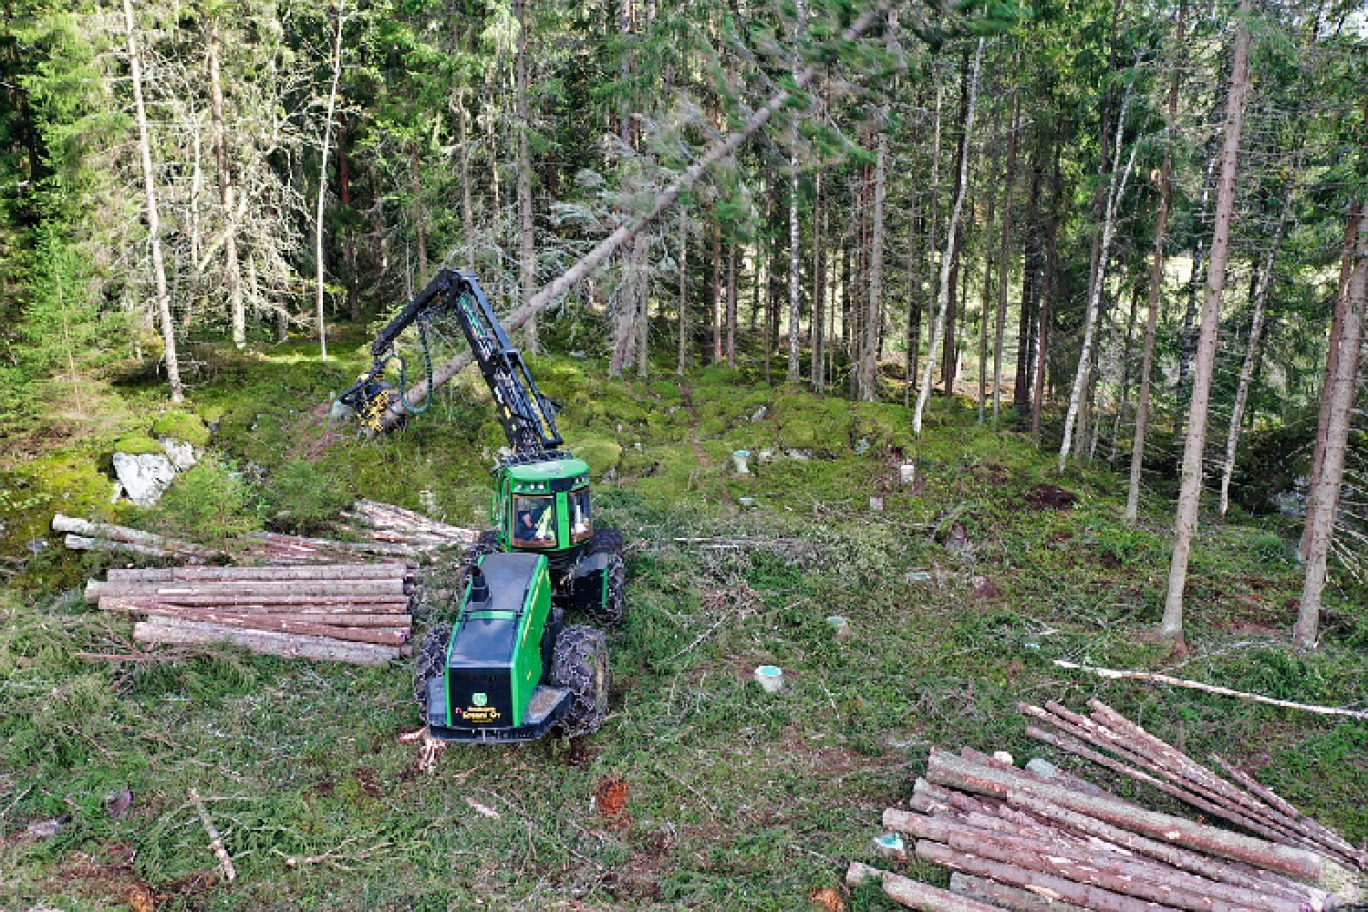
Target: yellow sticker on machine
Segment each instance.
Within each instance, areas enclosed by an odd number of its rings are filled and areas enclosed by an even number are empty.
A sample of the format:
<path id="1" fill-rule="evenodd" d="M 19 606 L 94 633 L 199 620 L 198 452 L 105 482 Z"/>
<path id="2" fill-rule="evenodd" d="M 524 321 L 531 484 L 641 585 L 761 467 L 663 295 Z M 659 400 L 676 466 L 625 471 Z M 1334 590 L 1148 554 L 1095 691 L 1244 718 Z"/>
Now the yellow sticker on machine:
<path id="1" fill-rule="evenodd" d="M 494 722 L 500 718 L 501 714 L 494 706 L 470 706 L 465 708 L 462 714 L 465 721 L 469 723 L 481 724 Z"/>

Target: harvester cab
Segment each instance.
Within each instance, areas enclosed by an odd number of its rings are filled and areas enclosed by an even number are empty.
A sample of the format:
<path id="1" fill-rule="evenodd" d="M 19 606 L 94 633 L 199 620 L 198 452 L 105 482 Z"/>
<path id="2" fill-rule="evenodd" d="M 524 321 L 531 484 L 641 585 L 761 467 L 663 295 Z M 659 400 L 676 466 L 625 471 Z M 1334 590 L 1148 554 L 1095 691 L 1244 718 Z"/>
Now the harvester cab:
<path id="1" fill-rule="evenodd" d="M 540 392 L 518 350 L 512 347 L 474 274 L 444 269 L 380 333 L 372 346 L 373 368 L 340 398 L 371 432 L 381 433 L 426 408 L 411 407 L 402 391 L 382 379 L 388 364 L 399 359 L 394 343 L 407 327 L 418 326 L 427 367 L 429 397 L 433 383 L 427 338 L 436 320 L 453 320 L 460 326 L 493 399 L 510 448 L 494 467 L 490 515 L 494 528 L 482 534 L 469 557 L 466 587 L 454 619 L 431 630 L 420 655 L 415 694 L 433 738 L 481 742 L 528 740 L 554 730 L 577 736 L 597 730 L 606 710 L 608 679 L 604 634 L 590 626 L 564 624 L 566 614 L 577 611 L 598 624 L 615 625 L 623 619 L 625 578 L 621 534 L 594 525 L 588 464 L 566 451 L 555 421 L 559 406 Z"/>

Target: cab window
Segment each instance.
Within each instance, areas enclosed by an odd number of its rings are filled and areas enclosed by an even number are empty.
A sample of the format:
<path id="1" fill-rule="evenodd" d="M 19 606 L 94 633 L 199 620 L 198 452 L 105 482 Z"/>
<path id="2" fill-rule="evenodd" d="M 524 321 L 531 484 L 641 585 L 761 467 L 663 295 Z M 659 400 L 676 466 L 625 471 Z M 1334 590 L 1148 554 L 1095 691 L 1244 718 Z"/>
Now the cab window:
<path id="1" fill-rule="evenodd" d="M 587 488 L 577 492 L 572 492 L 569 496 L 570 520 L 572 543 L 580 543 L 593 536 L 593 526 L 590 505 L 590 493 Z"/>
<path id="2" fill-rule="evenodd" d="M 520 548 L 547 548 L 554 547 L 556 543 L 556 528 L 554 496 L 530 496 L 514 495 L 513 500 L 513 546 Z"/>

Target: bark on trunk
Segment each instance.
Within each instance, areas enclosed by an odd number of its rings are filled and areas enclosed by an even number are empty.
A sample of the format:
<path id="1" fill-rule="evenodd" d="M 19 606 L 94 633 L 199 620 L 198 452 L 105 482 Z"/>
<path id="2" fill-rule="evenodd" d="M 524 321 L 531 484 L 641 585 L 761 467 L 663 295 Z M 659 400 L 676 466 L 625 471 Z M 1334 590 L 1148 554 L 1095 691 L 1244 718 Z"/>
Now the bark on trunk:
<path id="1" fill-rule="evenodd" d="M 1220 490 L 1219 515 L 1224 518 L 1228 511 L 1230 486 L 1233 475 L 1246 405 L 1256 364 L 1259 358 L 1264 321 L 1271 290 L 1275 280 L 1274 272 L 1280 247 L 1290 218 L 1296 179 L 1303 158 L 1302 149 L 1298 149 L 1290 166 L 1281 213 L 1262 268 L 1248 337 L 1246 354 L 1240 373 L 1227 436 Z"/>
<path id="2" fill-rule="evenodd" d="M 1368 288 L 1368 232 L 1358 226 L 1355 262 L 1348 286 L 1344 319 L 1339 335 L 1333 375 L 1327 375 L 1326 384 L 1331 390 L 1320 422 L 1325 428 L 1323 458 L 1315 488 L 1310 492 L 1306 519 L 1309 536 L 1306 573 L 1298 617 L 1293 633 L 1294 644 L 1303 649 L 1315 648 L 1319 633 L 1319 618 L 1335 517 L 1338 506 L 1363 342 L 1365 299 Z M 1360 218 L 1364 203 L 1359 201 Z"/>
<path id="3" fill-rule="evenodd" d="M 239 348 L 245 347 L 245 314 L 237 242 L 237 225 L 234 200 L 235 192 L 228 154 L 220 67 L 219 42 L 216 17 L 207 13 L 208 62 L 211 96 L 211 114 L 214 126 L 215 154 L 221 205 L 226 223 L 224 244 L 226 277 L 228 288 L 232 341 Z"/>
<path id="4" fill-rule="evenodd" d="M 143 177 L 144 192 L 155 293 L 155 304 L 164 346 L 164 356 L 171 401 L 177 403 L 184 402 L 184 387 L 181 379 L 161 241 L 161 230 L 149 132 L 143 95 L 141 58 L 136 39 L 134 16 L 131 0 L 124 0 L 123 8 L 126 31 L 126 45 L 130 63 L 132 89 L 134 98 L 139 154 Z"/>
<path id="5" fill-rule="evenodd" d="M 866 320 L 860 398 L 864 401 L 874 401 L 877 397 L 877 359 L 882 321 L 884 254 L 884 212 L 886 189 L 886 169 L 888 149 L 887 133 L 880 132 L 877 142 L 874 176 L 874 200 L 872 218 L 868 309 Z"/>
<path id="6" fill-rule="evenodd" d="M 531 128 L 529 95 L 528 30 L 526 0 L 515 0 L 514 13 L 519 25 L 515 79 L 517 126 L 517 160 L 518 164 L 517 189 L 519 212 L 519 268 L 520 304 L 530 300 L 536 289 L 536 261 L 532 191 L 532 167 L 529 135 Z M 538 353 L 537 321 L 534 315 L 524 326 L 525 344 L 529 352 Z"/>
<path id="7" fill-rule="evenodd" d="M 1250 34 L 1243 21 L 1250 11 L 1250 0 L 1240 0 L 1240 25 L 1235 41 L 1227 103 L 1226 121 L 1210 258 L 1183 461 L 1180 492 L 1175 524 L 1175 537 L 1160 635 L 1181 641 L 1183 630 L 1183 593 L 1196 525 L 1203 471 L 1203 460 L 1210 389 L 1213 374 L 1235 196 L 1238 156 L 1242 130 L 1245 100 L 1249 92 L 1248 65 Z"/>
<path id="8" fill-rule="evenodd" d="M 992 422 L 995 429 L 999 426 L 1000 415 L 1008 284 L 1010 276 L 1013 220 L 1012 193 L 1016 176 L 1020 115 L 1018 94 L 1013 91 L 1012 112 L 1004 180 L 1004 197 L 1002 217 L 1001 240 L 999 248 L 997 302 L 994 345 Z"/>
<path id="9" fill-rule="evenodd" d="M 964 123 L 965 141 L 962 146 L 959 164 L 958 190 L 947 230 L 948 245 L 941 266 L 938 313 L 932 328 L 929 345 L 932 352 L 939 335 L 945 333 L 946 321 L 946 312 L 949 308 L 950 265 L 955 255 L 955 244 L 967 185 L 968 157 L 969 143 L 967 139 L 972 132 L 977 100 L 978 80 L 985 41 L 980 37 L 974 57 L 968 103 Z M 913 429 L 916 436 L 920 438 L 925 407 L 930 394 L 930 377 L 933 358 L 928 356 L 923 370 L 917 403 L 913 418 Z"/>
<path id="10" fill-rule="evenodd" d="M 1147 296 L 1147 311 L 1139 389 L 1131 456 L 1127 504 L 1125 518 L 1130 523 L 1137 522 L 1140 486 L 1150 414 L 1154 354 L 1164 275 L 1164 247 L 1172 193 L 1173 145 L 1182 68 L 1175 66 L 1170 87 L 1166 112 L 1165 145 L 1159 180 L 1160 197 L 1156 215 L 1153 257 Z M 1184 39 L 1186 3 L 1182 3 L 1175 27 L 1175 47 L 1181 47 Z"/>
<path id="11" fill-rule="evenodd" d="M 320 152 L 320 173 L 315 215 L 314 249 L 315 261 L 315 317 L 319 339 L 321 359 L 326 360 L 327 354 L 324 296 L 324 281 L 325 269 L 323 243 L 324 224 L 323 219 L 328 183 L 328 157 L 340 78 L 343 28 L 346 16 L 340 6 L 330 5 L 330 18 L 335 19 L 335 31 L 331 58 L 332 76 L 327 105 L 324 136 Z"/>

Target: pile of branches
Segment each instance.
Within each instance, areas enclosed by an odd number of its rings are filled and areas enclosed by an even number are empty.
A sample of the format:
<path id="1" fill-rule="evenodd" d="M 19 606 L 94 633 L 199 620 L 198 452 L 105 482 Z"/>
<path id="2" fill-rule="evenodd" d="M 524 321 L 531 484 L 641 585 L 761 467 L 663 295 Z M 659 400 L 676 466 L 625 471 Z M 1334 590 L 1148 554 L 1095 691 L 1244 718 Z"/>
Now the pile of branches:
<path id="1" fill-rule="evenodd" d="M 229 548 L 215 548 L 131 528 L 56 514 L 51 524 L 54 531 L 66 534 L 65 544 L 68 549 L 120 551 L 153 558 L 179 560 L 191 563 L 222 563 L 238 561 L 318 563 L 354 560 L 360 557 L 414 559 L 446 547 L 467 547 L 475 542 L 479 532 L 442 523 L 406 509 L 363 499 L 342 515 L 345 521 L 338 528 L 352 541 L 261 532 L 234 541 Z"/>
<path id="2" fill-rule="evenodd" d="M 106 581 L 89 581 L 84 599 L 104 610 L 133 614 L 146 618 L 134 625 L 134 638 L 141 642 L 185 645 L 227 642 L 261 654 L 377 665 L 411 654 L 412 606 L 417 567 L 411 562 L 375 564 L 277 565 L 246 567 L 204 567 L 110 570 Z"/>
<path id="3" fill-rule="evenodd" d="M 1223 778 L 1096 700 L 1088 717 L 1056 705 L 1019 707 L 1032 723 L 1028 733 L 1059 748 L 1146 783 L 1247 831 L 1242 833 L 1145 808 L 1037 759 L 1018 769 L 1005 754 L 989 756 L 965 747 L 959 754 L 933 749 L 925 778 L 917 779 L 908 809 L 889 808 L 883 815 L 884 828 L 913 837 L 915 855 L 953 871 L 948 891 L 863 864 L 851 864 L 845 879 L 852 886 L 877 878 L 888 896 L 908 907 L 939 912 L 1098 910 L 1102 912 L 1323 912 L 1363 902 L 1366 854 L 1304 814 L 1245 772 L 1220 759 L 1213 760 L 1230 778 Z"/>

